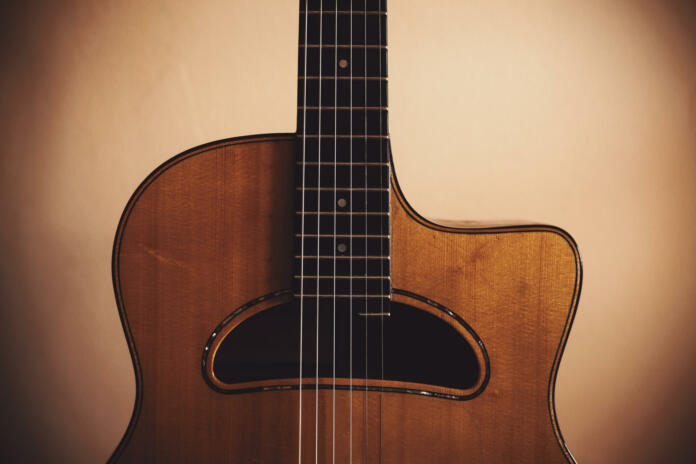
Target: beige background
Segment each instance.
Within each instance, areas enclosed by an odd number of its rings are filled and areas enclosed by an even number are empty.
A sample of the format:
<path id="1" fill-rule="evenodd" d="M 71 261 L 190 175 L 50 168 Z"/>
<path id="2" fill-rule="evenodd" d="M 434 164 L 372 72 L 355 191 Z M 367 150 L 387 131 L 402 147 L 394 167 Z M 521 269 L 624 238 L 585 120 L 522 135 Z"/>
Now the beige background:
<path id="1" fill-rule="evenodd" d="M 620 463 L 687 462 L 686 455 L 695 452 L 696 320 L 696 9 L 691 1 L 591 1 L 391 0 L 389 25 L 391 129 L 397 174 L 409 201 L 425 216 L 470 219 L 530 219 L 559 225 L 574 234 L 584 259 L 585 281 L 577 319 L 560 369 L 557 391 L 558 417 L 567 442 L 580 463 Z M 103 462 L 118 442 L 131 413 L 135 384 L 110 285 L 111 241 L 122 209 L 137 184 L 162 161 L 192 146 L 224 137 L 295 130 L 297 4 L 295 0 L 144 2 L 120 1 L 11 2 L 0 5 L 2 70 L 0 77 L 1 188 L 0 261 L 2 432 L 2 462 Z"/>

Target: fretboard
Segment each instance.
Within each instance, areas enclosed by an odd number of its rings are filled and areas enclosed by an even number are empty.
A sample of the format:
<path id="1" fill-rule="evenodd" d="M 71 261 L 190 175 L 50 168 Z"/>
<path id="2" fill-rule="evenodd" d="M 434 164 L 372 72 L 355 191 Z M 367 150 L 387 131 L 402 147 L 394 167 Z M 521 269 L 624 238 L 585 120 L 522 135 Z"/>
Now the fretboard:
<path id="1" fill-rule="evenodd" d="M 388 149 L 386 0 L 301 0 L 300 10 L 296 196 L 295 259 L 295 293 L 306 298 L 388 298 L 390 294 L 390 226 L 389 222 L 390 176 Z"/>

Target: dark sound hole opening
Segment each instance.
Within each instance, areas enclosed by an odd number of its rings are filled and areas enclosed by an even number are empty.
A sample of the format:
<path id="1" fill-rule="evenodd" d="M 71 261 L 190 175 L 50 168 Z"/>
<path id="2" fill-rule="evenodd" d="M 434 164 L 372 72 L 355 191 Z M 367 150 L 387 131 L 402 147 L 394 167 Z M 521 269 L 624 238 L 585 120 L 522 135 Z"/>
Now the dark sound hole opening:
<path id="1" fill-rule="evenodd" d="M 380 379 L 462 389 L 474 387 L 481 376 L 481 368 L 473 348 L 457 330 L 435 315 L 408 305 L 392 301 L 383 311 L 391 314 L 386 317 L 360 315 L 358 310 L 354 309 L 352 315 L 345 301 L 337 302 L 334 333 L 334 314 L 332 300 L 327 300 L 319 309 L 319 377 L 333 378 L 334 354 L 336 378 L 349 379 L 351 372 L 354 379 Z M 213 362 L 213 373 L 221 381 L 227 384 L 278 379 L 299 378 L 299 352 L 300 314 L 297 302 L 293 301 L 264 310 L 241 323 L 221 342 Z M 303 377 L 315 377 L 317 336 L 316 307 L 304 308 L 303 333 Z M 352 344 L 351 339 L 351 316 L 352 320 Z"/>

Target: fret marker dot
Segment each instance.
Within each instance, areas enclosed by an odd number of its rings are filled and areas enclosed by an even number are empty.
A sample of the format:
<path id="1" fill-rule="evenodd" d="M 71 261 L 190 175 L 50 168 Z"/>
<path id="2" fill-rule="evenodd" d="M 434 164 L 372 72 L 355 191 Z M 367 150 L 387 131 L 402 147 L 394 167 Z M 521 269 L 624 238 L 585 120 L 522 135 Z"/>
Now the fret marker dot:
<path id="1" fill-rule="evenodd" d="M 337 203 L 339 207 L 343 208 L 347 205 L 347 201 L 343 198 L 340 198 Z"/>
<path id="2" fill-rule="evenodd" d="M 343 243 L 339 243 L 341 244 L 338 244 L 337 249 L 339 252 L 343 253 L 347 250 L 347 246 Z"/>
<path id="3" fill-rule="evenodd" d="M 338 65 L 339 63 L 339 67 L 343 69 L 347 68 L 348 64 L 348 60 L 344 59 L 340 59 Z"/>

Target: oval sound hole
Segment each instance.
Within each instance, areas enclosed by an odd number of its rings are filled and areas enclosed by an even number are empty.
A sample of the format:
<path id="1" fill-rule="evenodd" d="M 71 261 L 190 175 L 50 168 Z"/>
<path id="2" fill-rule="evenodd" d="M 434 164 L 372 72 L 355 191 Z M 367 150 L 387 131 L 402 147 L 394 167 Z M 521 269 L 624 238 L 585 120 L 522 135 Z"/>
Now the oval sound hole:
<path id="1" fill-rule="evenodd" d="M 334 355 L 336 378 L 347 379 L 352 375 L 353 379 L 380 379 L 460 389 L 472 388 L 478 381 L 482 370 L 473 348 L 458 331 L 438 317 L 426 311 L 393 301 L 383 310 L 391 316 L 363 316 L 354 309 L 352 317 L 352 343 L 349 309 L 338 303 L 334 322 L 332 301 L 328 301 L 320 307 L 318 355 L 319 377 L 330 378 L 334 376 Z M 228 384 L 278 379 L 297 379 L 299 372 L 299 309 L 296 301 L 269 308 L 247 319 L 229 333 L 221 343 L 214 357 L 212 370 L 217 379 Z M 317 336 L 316 307 L 304 308 L 303 335 L 303 378 L 315 378 Z"/>

